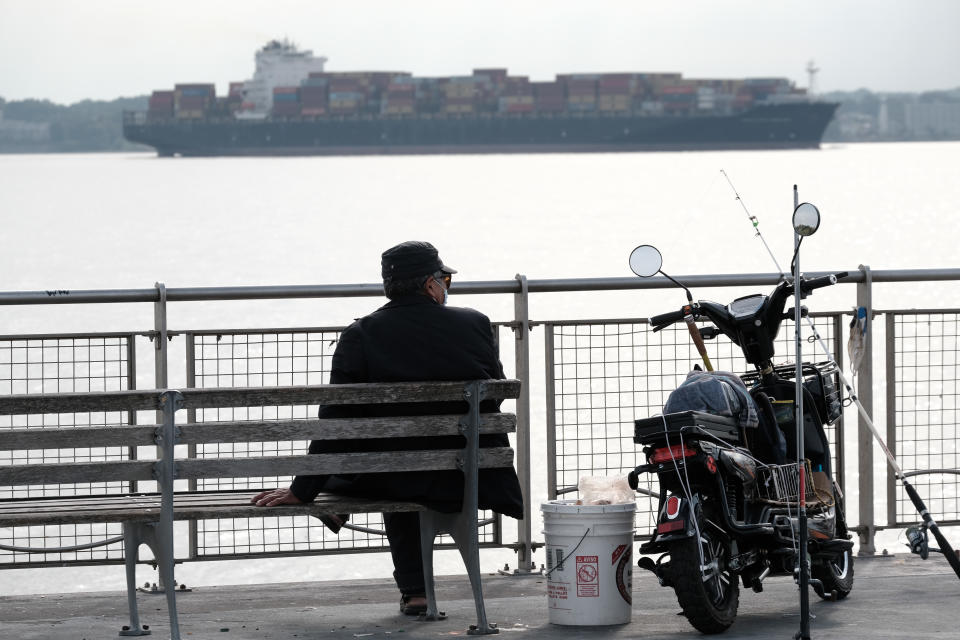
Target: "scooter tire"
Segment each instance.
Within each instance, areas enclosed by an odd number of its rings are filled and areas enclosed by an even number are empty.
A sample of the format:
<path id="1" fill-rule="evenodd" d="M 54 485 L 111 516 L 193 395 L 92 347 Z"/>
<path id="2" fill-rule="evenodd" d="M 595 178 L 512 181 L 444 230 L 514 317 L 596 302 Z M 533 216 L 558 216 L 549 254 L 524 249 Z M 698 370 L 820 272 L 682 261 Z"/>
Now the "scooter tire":
<path id="1" fill-rule="evenodd" d="M 727 544 L 715 534 L 701 531 L 701 541 L 707 566 L 716 566 L 707 577 L 701 569 L 700 556 L 695 537 L 674 543 L 670 550 L 670 564 L 675 594 L 683 613 L 693 627 L 705 634 L 722 633 L 734 623 L 739 605 L 739 590 L 738 577 L 725 569 L 729 556 Z"/>
<path id="2" fill-rule="evenodd" d="M 852 591 L 854 580 L 854 556 L 851 550 L 845 550 L 834 559 L 816 563 L 811 568 L 811 574 L 813 578 L 820 580 L 824 587 L 823 593 L 817 593 L 823 600 L 844 600 Z"/>

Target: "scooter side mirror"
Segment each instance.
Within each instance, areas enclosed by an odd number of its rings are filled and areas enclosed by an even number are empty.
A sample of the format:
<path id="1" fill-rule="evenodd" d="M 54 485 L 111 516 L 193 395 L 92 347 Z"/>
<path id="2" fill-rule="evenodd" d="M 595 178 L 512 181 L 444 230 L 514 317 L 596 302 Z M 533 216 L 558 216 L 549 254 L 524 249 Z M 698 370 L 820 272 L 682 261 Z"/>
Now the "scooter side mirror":
<path id="1" fill-rule="evenodd" d="M 644 277 L 650 277 L 658 273 L 662 266 L 662 256 L 658 249 L 650 245 L 640 245 L 631 252 L 629 259 L 629 264 L 631 269 L 637 276 Z"/>
<path id="2" fill-rule="evenodd" d="M 792 220 L 794 229 L 797 234 L 803 237 L 813 235 L 817 230 L 820 223 L 820 213 L 816 206 L 810 203 L 801 203 L 795 208 Z"/>

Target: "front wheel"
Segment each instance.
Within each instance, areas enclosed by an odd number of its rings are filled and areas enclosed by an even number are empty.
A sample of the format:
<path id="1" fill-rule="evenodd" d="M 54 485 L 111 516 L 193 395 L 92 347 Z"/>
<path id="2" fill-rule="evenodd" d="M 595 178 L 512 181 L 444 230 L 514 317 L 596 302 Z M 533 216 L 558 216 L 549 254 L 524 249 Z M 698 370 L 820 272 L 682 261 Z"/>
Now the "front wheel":
<path id="1" fill-rule="evenodd" d="M 812 577 L 821 581 L 824 587 L 823 592 L 817 595 L 826 600 L 832 599 L 835 592 L 837 601 L 847 597 L 852 590 L 854 579 L 854 558 L 852 551 L 848 549 L 833 557 L 828 560 L 814 564 L 811 568 Z"/>
<path id="2" fill-rule="evenodd" d="M 732 625 L 736 617 L 739 601 L 739 588 L 736 575 L 728 569 L 730 554 L 728 543 L 716 532 L 702 527 L 698 541 L 696 537 L 676 542 L 670 547 L 670 565 L 675 593 L 684 614 L 693 627 L 705 634 L 721 633 Z M 705 527 L 711 526 L 704 520 L 701 524 Z"/>

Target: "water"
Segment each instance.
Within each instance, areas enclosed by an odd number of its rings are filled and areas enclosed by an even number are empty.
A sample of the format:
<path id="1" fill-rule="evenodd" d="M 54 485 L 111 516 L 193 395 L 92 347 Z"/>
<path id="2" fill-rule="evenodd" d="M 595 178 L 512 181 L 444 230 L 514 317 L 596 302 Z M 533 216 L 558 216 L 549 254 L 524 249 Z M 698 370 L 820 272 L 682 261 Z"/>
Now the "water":
<path id="1" fill-rule="evenodd" d="M 815 202 L 824 217 L 819 232 L 804 242 L 804 270 L 900 269 L 957 267 L 955 225 L 958 218 L 960 143 L 825 145 L 821 151 L 717 152 L 323 158 L 156 159 L 152 154 L 0 155 L 0 291 L 150 288 L 158 280 L 170 287 L 378 282 L 381 250 L 405 239 L 430 239 L 462 280 L 511 280 L 519 272 L 531 279 L 628 276 L 627 258 L 634 245 L 656 244 L 664 255 L 664 270 L 671 274 L 774 272 L 775 268 L 719 170 L 726 170 L 783 268 L 790 262 L 793 185 L 799 185 L 801 201 Z M 374 308 L 379 300 L 355 299 L 171 304 L 170 328 L 340 325 Z M 389 560 L 354 555 L 364 562 L 325 558 L 188 565 L 179 574 L 189 585 L 389 575 Z M 3 307 L 0 334 L 152 329 L 152 305 Z M 648 316 L 675 308 L 682 301 L 676 291 L 536 295 L 531 300 L 532 319 Z M 122 567 L 5 572 L 1 593 L 117 588 L 122 582 Z M 874 307 L 960 307 L 960 289 L 949 282 L 875 286 Z M 496 320 L 512 320 L 512 296 L 457 296 L 455 286 L 451 302 L 479 308 Z M 853 286 L 820 291 L 810 306 L 818 310 L 849 309 L 856 300 Z M 542 424 L 540 351 L 534 346 L 534 425 Z M 515 558 L 506 551 L 488 553 L 486 570 Z M 459 572 L 459 562 L 446 554 L 439 564 L 439 572 Z M 545 496 L 545 481 L 535 473 L 534 496 Z M 726 301 L 737 292 L 694 292 Z"/>

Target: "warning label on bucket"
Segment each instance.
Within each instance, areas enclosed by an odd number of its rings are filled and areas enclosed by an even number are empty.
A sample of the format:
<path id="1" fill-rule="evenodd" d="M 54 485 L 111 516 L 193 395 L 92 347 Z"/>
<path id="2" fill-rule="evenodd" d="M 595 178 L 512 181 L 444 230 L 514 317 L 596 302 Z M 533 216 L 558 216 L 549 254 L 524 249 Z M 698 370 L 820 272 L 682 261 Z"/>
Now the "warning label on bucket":
<path id="1" fill-rule="evenodd" d="M 599 570 L 599 561 L 598 556 L 576 556 L 577 594 L 578 597 L 599 597 L 599 584 L 598 580 Z"/>

